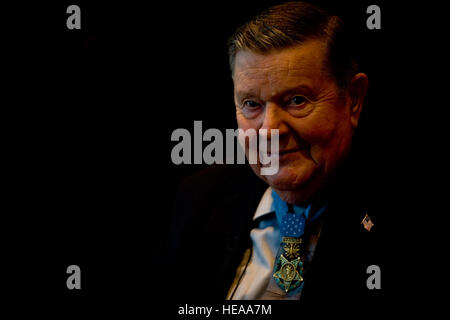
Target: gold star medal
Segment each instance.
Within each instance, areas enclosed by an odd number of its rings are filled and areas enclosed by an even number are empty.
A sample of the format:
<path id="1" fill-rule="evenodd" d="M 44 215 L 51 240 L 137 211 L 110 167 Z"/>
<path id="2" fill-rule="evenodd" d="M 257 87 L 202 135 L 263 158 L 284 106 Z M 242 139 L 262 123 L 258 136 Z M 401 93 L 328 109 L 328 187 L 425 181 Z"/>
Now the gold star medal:
<path id="1" fill-rule="evenodd" d="M 292 290 L 299 287 L 303 281 L 303 264 L 300 257 L 300 250 L 301 238 L 283 237 L 282 241 L 283 253 L 277 258 L 273 276 L 278 286 L 287 293 Z"/>

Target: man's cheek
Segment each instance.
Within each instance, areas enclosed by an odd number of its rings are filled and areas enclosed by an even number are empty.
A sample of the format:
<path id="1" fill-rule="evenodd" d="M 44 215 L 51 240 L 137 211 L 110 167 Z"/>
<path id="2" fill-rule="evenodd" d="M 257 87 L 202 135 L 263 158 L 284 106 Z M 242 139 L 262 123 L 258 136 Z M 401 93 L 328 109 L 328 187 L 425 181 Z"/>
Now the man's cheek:
<path id="1" fill-rule="evenodd" d="M 336 162 L 337 162 L 344 152 L 346 148 L 347 140 L 339 130 L 334 130 L 326 139 L 327 134 L 323 133 L 324 134 L 316 136 L 317 140 L 310 145 L 310 152 L 311 156 L 317 164 L 328 166 L 332 166 Z"/>
<path id="2" fill-rule="evenodd" d="M 330 108 L 328 109 L 324 109 L 317 113 L 313 114 L 304 121 L 299 129 L 301 132 L 301 138 L 308 142 L 312 143 L 325 144 L 334 139 L 340 132 L 341 127 L 345 125 L 345 121 L 339 117 L 340 116 L 332 111 L 334 110 Z"/>
<path id="3" fill-rule="evenodd" d="M 321 126 L 315 126 L 309 130 L 305 136 L 305 140 L 309 143 L 310 147 L 310 154 L 313 159 L 315 163 L 322 163 L 328 159 L 333 152 L 333 147 L 339 139 L 340 134 L 336 126 L 332 126 L 324 122 Z"/>
<path id="4" fill-rule="evenodd" d="M 335 128 L 327 123 L 312 123 L 314 124 L 309 124 L 302 127 L 298 130 L 301 139 L 311 144 L 311 145 L 316 144 L 320 144 L 327 143 L 336 133 Z"/>

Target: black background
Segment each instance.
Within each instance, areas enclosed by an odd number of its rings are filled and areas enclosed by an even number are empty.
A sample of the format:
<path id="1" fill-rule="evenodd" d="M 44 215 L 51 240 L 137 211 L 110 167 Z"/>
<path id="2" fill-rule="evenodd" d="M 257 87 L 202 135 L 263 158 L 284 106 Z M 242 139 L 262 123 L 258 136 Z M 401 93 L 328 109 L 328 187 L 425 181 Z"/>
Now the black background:
<path id="1" fill-rule="evenodd" d="M 170 217 L 176 183 L 183 177 L 204 167 L 200 165 L 173 166 L 170 159 L 172 130 L 179 128 L 193 129 L 193 120 L 203 120 L 203 128 L 236 128 L 226 45 L 226 41 L 235 28 L 277 1 L 187 1 L 152 4 L 79 0 L 40 4 L 21 4 L 3 13 L 15 15 L 8 24 L 5 65 L 7 69 L 4 127 L 6 171 L 4 243 L 7 254 L 5 281 L 11 281 L 10 297 L 36 302 L 35 306 L 63 316 L 93 312 L 112 314 L 118 311 L 150 313 L 149 301 L 170 307 L 170 297 L 158 297 L 158 286 L 164 285 L 164 271 L 158 268 Z M 373 213 L 384 211 L 385 242 L 389 245 L 383 267 L 383 291 L 387 303 L 398 307 L 399 312 L 412 309 L 398 300 L 403 297 L 408 301 L 423 284 L 431 283 L 433 230 L 422 224 L 423 213 L 430 211 L 438 196 L 432 170 L 438 168 L 443 158 L 429 155 L 439 148 L 445 127 L 436 111 L 445 107 L 434 101 L 441 84 L 434 72 L 441 70 L 440 50 L 432 46 L 441 40 L 439 7 L 381 1 L 315 1 L 340 16 L 356 31 L 361 68 L 369 77 L 369 90 L 362 117 L 359 136 L 368 184 L 367 191 Z M 66 267 L 72 264 L 80 265 L 82 272 L 82 291 L 66 290 Z M 380 5 L 382 13 L 382 30 L 366 29 L 366 7 L 371 4 Z M 66 9 L 71 3 L 81 6 L 82 30 L 68 30 Z M 359 301 L 354 303 L 360 307 L 365 304 Z"/>

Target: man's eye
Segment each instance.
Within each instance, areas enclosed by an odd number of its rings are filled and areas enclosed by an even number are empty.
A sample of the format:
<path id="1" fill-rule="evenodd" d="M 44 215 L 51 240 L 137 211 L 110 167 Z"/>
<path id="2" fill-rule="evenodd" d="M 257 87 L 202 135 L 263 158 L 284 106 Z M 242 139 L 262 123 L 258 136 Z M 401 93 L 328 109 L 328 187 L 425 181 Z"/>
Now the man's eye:
<path id="1" fill-rule="evenodd" d="M 244 102 L 244 107 L 255 108 L 259 107 L 260 105 L 260 104 L 254 101 L 250 100 Z"/>
<path id="2" fill-rule="evenodd" d="M 305 97 L 301 96 L 296 96 L 291 99 L 292 104 L 297 105 L 301 105 L 308 101 Z"/>

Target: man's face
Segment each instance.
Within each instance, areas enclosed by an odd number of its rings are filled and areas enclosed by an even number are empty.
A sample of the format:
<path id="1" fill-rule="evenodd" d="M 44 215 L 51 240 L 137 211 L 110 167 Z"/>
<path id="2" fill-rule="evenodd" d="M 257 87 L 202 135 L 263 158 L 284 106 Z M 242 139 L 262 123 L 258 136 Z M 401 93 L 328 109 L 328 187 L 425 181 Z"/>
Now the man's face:
<path id="1" fill-rule="evenodd" d="M 355 116 L 351 106 L 351 100 L 348 95 L 340 95 L 335 81 L 326 70 L 324 59 L 326 50 L 320 41 L 309 41 L 304 44 L 263 55 L 241 50 L 236 54 L 234 74 L 234 95 L 238 126 L 244 130 L 251 129 L 279 129 L 279 170 L 277 174 L 263 177 L 260 173 L 260 164 L 252 165 L 252 170 L 275 189 L 286 202 L 304 202 L 323 185 L 329 175 L 348 152 L 351 142 L 352 132 L 358 121 L 359 111 Z"/>

